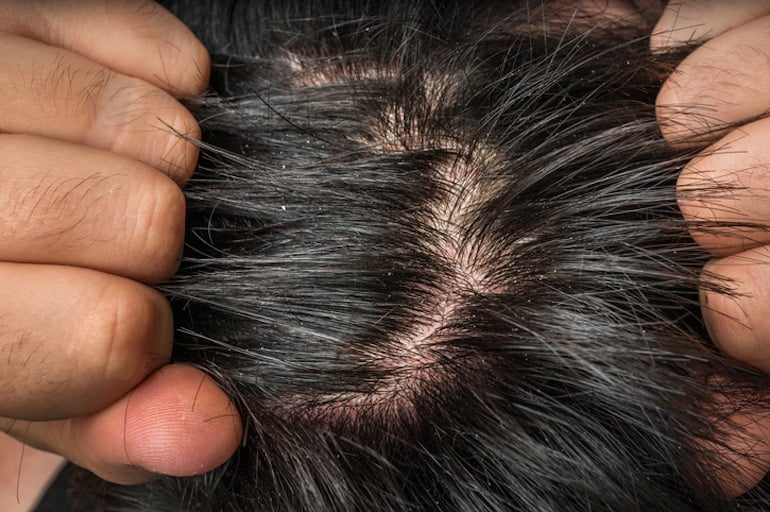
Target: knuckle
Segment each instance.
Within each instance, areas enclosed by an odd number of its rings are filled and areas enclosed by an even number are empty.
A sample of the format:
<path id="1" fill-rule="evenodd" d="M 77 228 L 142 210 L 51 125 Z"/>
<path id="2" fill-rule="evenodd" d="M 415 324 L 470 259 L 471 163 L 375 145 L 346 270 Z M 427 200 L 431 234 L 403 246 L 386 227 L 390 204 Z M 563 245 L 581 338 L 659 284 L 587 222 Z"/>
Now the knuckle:
<path id="1" fill-rule="evenodd" d="M 198 149 L 195 141 L 200 139 L 200 129 L 193 115 L 180 103 L 161 89 L 139 80 L 131 79 L 119 86 L 115 92 L 110 95 L 109 106 L 105 107 L 105 123 L 120 134 L 111 141 L 111 150 L 136 158 L 167 174 L 180 183 L 186 181 L 191 175 L 197 161 Z"/>
<path id="2" fill-rule="evenodd" d="M 127 257 L 131 258 L 128 266 L 135 267 L 142 265 L 136 269 L 142 275 L 132 276 L 147 282 L 158 282 L 169 278 L 175 271 L 179 263 L 184 237 L 185 211 L 185 198 L 180 188 L 173 182 L 164 176 L 154 173 L 137 191 L 138 199 L 129 206 L 134 211 L 129 211 L 125 217 L 131 224 L 126 231 L 129 235 Z"/>
<path id="3" fill-rule="evenodd" d="M 185 26 L 182 40 L 174 45 L 176 47 L 182 47 L 188 49 L 185 53 L 187 58 L 183 59 L 179 58 L 172 59 L 168 66 L 173 68 L 174 76 L 178 77 L 179 83 L 179 90 L 174 94 L 183 97 L 193 97 L 204 93 L 209 83 L 211 68 L 211 58 L 205 46 L 196 39 Z"/>
<path id="4" fill-rule="evenodd" d="M 197 45 L 193 55 L 193 62 L 196 72 L 190 75 L 195 79 L 190 89 L 196 95 L 204 93 L 209 83 L 211 70 L 211 58 L 206 48 L 196 40 Z"/>
<path id="5" fill-rule="evenodd" d="M 88 358 L 99 366 L 92 371 L 100 382 L 113 383 L 115 388 L 129 389 L 142 380 L 151 369 L 148 365 L 148 361 L 167 358 L 170 347 L 164 346 L 171 341 L 160 336 L 162 319 L 159 297 L 152 291 L 130 281 L 120 279 L 113 282 L 104 288 L 97 298 L 99 305 L 95 310 L 92 318 L 94 346 Z"/>
<path id="6" fill-rule="evenodd" d="M 95 143 L 113 151 L 139 160 L 167 174 L 179 182 L 185 181 L 191 174 L 197 161 L 198 148 L 196 142 L 200 137 L 200 130 L 194 116 L 179 102 L 161 89 L 140 80 L 126 77 L 112 77 L 102 89 L 96 118 L 92 125 L 89 136 Z"/>
<path id="7" fill-rule="evenodd" d="M 198 142 L 201 137 L 201 130 L 194 116 L 185 108 L 178 104 L 179 108 L 166 120 L 161 119 L 160 123 L 165 123 L 167 126 L 164 131 L 163 137 L 158 137 L 157 141 L 158 145 L 156 152 L 161 163 L 159 168 L 167 173 L 173 180 L 182 185 L 189 179 L 197 163 L 198 151 Z"/>

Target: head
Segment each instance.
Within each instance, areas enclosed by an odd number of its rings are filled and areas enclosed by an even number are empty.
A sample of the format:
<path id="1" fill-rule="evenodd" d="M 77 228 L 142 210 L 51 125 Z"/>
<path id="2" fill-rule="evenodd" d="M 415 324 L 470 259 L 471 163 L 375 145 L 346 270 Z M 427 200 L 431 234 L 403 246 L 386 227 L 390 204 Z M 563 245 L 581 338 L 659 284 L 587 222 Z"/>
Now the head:
<path id="1" fill-rule="evenodd" d="M 109 489 L 104 501 L 133 510 L 727 510 L 713 468 L 729 470 L 722 449 L 732 412 L 768 406 L 754 391 L 770 383 L 763 374 L 719 354 L 707 336 L 699 314 L 698 285 L 729 294 L 731 285 L 699 271 L 707 257 L 692 241 L 676 207 L 675 177 L 694 152 L 667 147 L 657 128 L 653 99 L 677 56 L 649 56 L 643 29 L 553 19 L 523 2 L 305 2 L 283 1 L 178 5 L 216 56 L 210 96 L 191 103 L 204 131 L 203 155 L 196 177 L 188 184 L 188 244 L 180 275 L 161 287 L 175 305 L 177 328 L 175 359 L 202 367 L 230 394 L 246 421 L 244 446 L 223 468 L 198 478 L 161 480 L 139 488 Z"/>

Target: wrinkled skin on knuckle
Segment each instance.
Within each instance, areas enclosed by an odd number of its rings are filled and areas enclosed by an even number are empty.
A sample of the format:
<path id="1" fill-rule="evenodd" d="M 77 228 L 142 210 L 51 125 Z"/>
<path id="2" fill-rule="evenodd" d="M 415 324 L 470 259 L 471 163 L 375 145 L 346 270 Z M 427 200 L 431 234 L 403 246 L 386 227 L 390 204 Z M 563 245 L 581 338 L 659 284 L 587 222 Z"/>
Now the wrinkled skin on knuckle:
<path id="1" fill-rule="evenodd" d="M 89 362 L 93 365 L 89 372 L 92 376 L 93 383 L 99 384 L 94 391 L 99 393 L 112 389 L 117 399 L 140 382 L 157 366 L 166 362 L 170 356 L 171 344 L 171 329 L 166 302 L 157 292 L 133 282 L 121 279 L 105 287 L 101 295 L 99 307 L 95 308 L 92 342 L 89 352 Z"/>
<path id="2" fill-rule="evenodd" d="M 191 173 L 197 149 L 188 147 L 192 145 L 183 138 L 189 134 L 194 138 L 199 136 L 196 122 L 190 113 L 170 95 L 160 89 L 141 80 L 122 76 L 113 76 L 100 91 L 93 123 L 86 140 L 110 150 L 139 160 L 168 174 L 179 172 L 178 167 L 183 167 L 186 173 Z"/>
<path id="3" fill-rule="evenodd" d="M 146 282 L 153 283 L 162 281 L 171 277 L 178 267 L 184 238 L 185 212 L 185 198 L 180 188 L 166 177 L 158 174 L 145 181 L 142 185 L 138 199 L 131 201 L 125 214 L 126 224 L 125 229 L 128 234 L 130 251 L 125 255 L 130 260 L 125 263 L 141 273 L 141 279 Z"/>
<path id="4" fill-rule="evenodd" d="M 201 140 L 201 130 L 192 113 L 185 108 L 177 111 L 177 116 L 168 124 L 173 130 L 166 138 L 167 145 L 162 152 L 166 172 L 175 182 L 182 186 L 190 179 L 197 164 L 199 149 L 197 142 Z"/>
<path id="5" fill-rule="evenodd" d="M 159 76 L 158 80 L 165 81 L 173 94 L 182 97 L 194 96 L 204 92 L 209 79 L 210 69 L 210 57 L 205 47 L 199 42 L 171 15 L 161 6 L 153 1 L 129 2 L 134 14 L 131 26 L 132 30 L 141 36 L 154 40 L 157 45 L 157 55 L 167 76 Z M 179 58 L 184 52 L 188 58 Z M 175 79 L 173 85 L 169 84 L 171 78 Z M 194 64 L 190 69 L 190 62 Z"/>

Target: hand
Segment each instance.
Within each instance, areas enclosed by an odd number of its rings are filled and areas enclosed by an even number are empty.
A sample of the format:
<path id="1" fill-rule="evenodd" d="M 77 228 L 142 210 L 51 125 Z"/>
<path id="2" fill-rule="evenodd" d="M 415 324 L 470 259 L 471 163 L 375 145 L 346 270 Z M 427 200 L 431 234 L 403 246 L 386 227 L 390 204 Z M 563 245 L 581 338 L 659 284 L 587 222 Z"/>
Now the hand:
<path id="1" fill-rule="evenodd" d="M 232 454 L 241 438 L 239 417 L 224 393 L 200 371 L 184 366 L 164 366 L 169 360 L 173 335 L 171 312 L 164 298 L 146 285 L 166 279 L 176 271 L 183 242 L 184 199 L 180 188 L 194 169 L 198 149 L 184 137 L 200 137 L 194 118 L 175 98 L 199 94 L 206 88 L 210 63 L 205 49 L 177 19 L 152 1 L 139 0 L 1 0 L 0 5 L 0 211 L 0 413 L 0 427 L 25 442 L 62 455 L 106 479 L 123 483 L 139 482 L 157 473 L 186 476 L 215 468 Z"/>
<path id="2" fill-rule="evenodd" d="M 714 257 L 704 270 L 704 279 L 720 276 L 728 280 L 737 293 L 732 296 L 701 290 L 701 301 L 705 322 L 714 341 L 726 354 L 770 372 L 770 229 L 770 137 L 770 118 L 765 117 L 770 106 L 770 1 L 725 2 L 692 0 L 670 3 L 656 27 L 651 44 L 654 51 L 693 41 L 706 40 L 685 59 L 664 85 L 656 101 L 663 136 L 674 144 L 689 144 L 694 141 L 714 142 L 684 169 L 678 181 L 680 207 L 695 240 Z M 730 441 L 741 475 L 723 475 L 722 484 L 726 493 L 732 496 L 742 494 L 761 480 L 770 467 L 770 415 L 732 416 L 731 421 L 746 427 Z M 724 131 L 723 126 L 742 123 L 740 128 Z M 716 228 L 713 222 L 726 223 Z"/>

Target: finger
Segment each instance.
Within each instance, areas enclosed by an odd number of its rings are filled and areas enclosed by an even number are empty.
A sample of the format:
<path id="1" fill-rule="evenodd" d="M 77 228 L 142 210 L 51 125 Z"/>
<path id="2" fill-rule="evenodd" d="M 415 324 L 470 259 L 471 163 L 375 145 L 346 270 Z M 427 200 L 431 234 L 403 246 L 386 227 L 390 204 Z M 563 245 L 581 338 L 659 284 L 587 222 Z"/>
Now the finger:
<path id="1" fill-rule="evenodd" d="M 650 42 L 651 49 L 655 51 L 705 40 L 716 36 L 730 29 L 744 24 L 770 13 L 770 0 L 743 0 L 739 3 L 728 4 L 722 0 L 690 0 L 669 2 L 653 31 Z"/>
<path id="2" fill-rule="evenodd" d="M 701 288 L 701 301 L 705 323 L 712 339 L 723 352 L 737 359 L 766 371 L 770 370 L 770 320 L 770 305 L 766 283 L 770 275 L 770 246 L 760 246 L 739 254 L 713 260 L 703 269 L 703 281 L 711 284 Z M 728 497 L 737 497 L 753 488 L 761 481 L 770 469 L 770 415 L 766 411 L 731 413 L 736 407 L 742 410 L 741 397 L 731 394 L 723 398 L 727 418 L 721 420 L 720 428 L 728 434 L 723 445 L 711 446 L 718 454 L 718 463 L 713 466 L 723 490 Z M 721 288 L 737 291 L 734 293 L 721 293 L 713 290 Z"/>
<path id="3" fill-rule="evenodd" d="M 126 484 L 139 483 L 159 474 L 175 476 L 192 476 L 214 469 L 225 462 L 239 446 L 242 435 L 241 421 L 232 403 L 210 378 L 197 369 L 180 365 L 169 365 L 158 370 L 132 392 L 106 409 L 92 416 L 54 422 L 31 423 L 9 420 L 0 421 L 0 426 L 10 434 L 42 449 L 57 453 L 109 481 Z"/>
<path id="4" fill-rule="evenodd" d="M 0 261 L 67 264 L 91 268 L 151 283 L 169 278 L 178 266 L 184 238 L 185 206 L 184 196 L 178 186 L 168 178 L 142 163 L 105 151 L 33 136 L 17 135 L 0 135 L 0 181 L 3 185 L 0 189 Z"/>
<path id="5" fill-rule="evenodd" d="M 726 419 L 721 419 L 719 429 L 724 429 L 727 435 L 724 444 L 706 446 L 717 453 L 717 461 L 712 467 L 726 496 L 732 498 L 740 496 L 753 488 L 762 481 L 770 468 L 770 414 L 764 412 L 752 414 L 732 414 Z M 725 400 L 725 406 L 727 410 L 734 409 L 735 396 Z"/>
<path id="6" fill-rule="evenodd" d="M 760 246 L 741 253 L 712 261 L 704 269 L 704 282 L 718 283 L 738 292 L 730 294 L 712 291 L 710 286 L 702 286 L 701 301 L 705 323 L 713 340 L 724 353 L 766 371 L 770 371 L 770 289 L 767 285 L 770 280 L 770 246 Z"/>
<path id="7" fill-rule="evenodd" d="M 0 344 L 0 416 L 34 420 L 56 419 L 92 413 L 102 409 L 122 396 L 170 358 L 173 324 L 169 305 L 158 292 L 129 280 L 85 269 L 55 266 L 0 263 Z"/>
<path id="8" fill-rule="evenodd" d="M 770 150 L 766 142 L 770 136 L 770 118 L 751 123 L 731 132 L 688 164 L 678 178 L 677 191 L 680 210 L 688 224 L 692 237 L 706 250 L 716 255 L 734 254 L 756 246 L 770 242 Z"/>
<path id="9" fill-rule="evenodd" d="M 765 16 L 743 26 L 730 30 L 711 40 L 691 53 L 664 84 L 656 100 L 658 118 L 664 137 L 675 144 L 716 134 L 728 124 L 751 119 L 763 115 L 770 106 L 770 78 L 770 60 L 765 49 L 770 47 L 770 16 Z"/>
<path id="10" fill-rule="evenodd" d="M 0 7 L 0 31 L 24 35 L 48 44 L 70 50 L 125 75 L 136 77 L 169 91 L 177 97 L 188 97 L 202 93 L 207 86 L 210 68 L 208 52 L 183 23 L 155 2 L 143 0 L 106 1 L 102 0 L 5 0 Z"/>
<path id="11" fill-rule="evenodd" d="M 113 72 L 78 55 L 18 36 L 0 34 L 0 89 L 3 93 L 2 114 L 0 121 L 0 132 L 35 134 L 101 148 L 144 162 L 169 174 L 179 182 L 184 182 L 193 171 L 198 153 L 197 145 L 182 137 L 199 138 L 200 131 L 192 114 L 167 93 L 143 81 Z"/>

